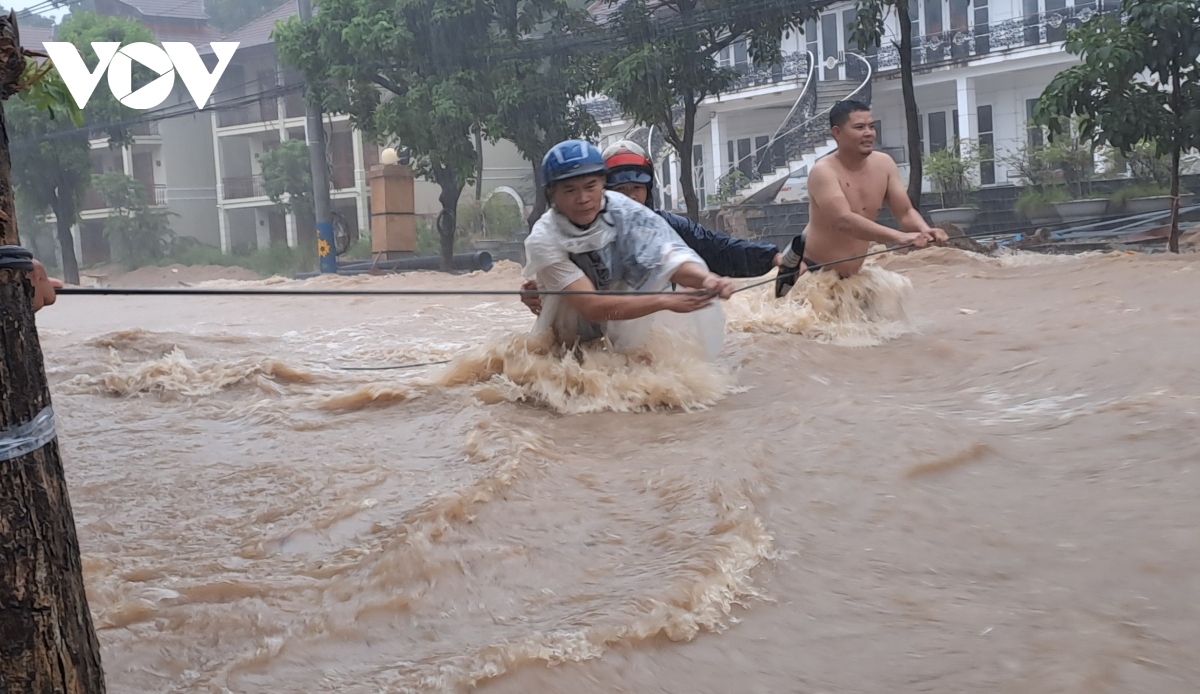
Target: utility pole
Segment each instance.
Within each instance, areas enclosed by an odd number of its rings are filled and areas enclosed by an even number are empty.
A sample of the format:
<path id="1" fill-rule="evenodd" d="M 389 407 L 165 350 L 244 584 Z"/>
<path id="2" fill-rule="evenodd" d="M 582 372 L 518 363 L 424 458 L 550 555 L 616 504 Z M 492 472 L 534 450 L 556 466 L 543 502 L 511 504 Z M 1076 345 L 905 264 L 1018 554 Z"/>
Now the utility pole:
<path id="1" fill-rule="evenodd" d="M 326 151 L 326 145 L 322 111 L 320 106 L 313 103 L 312 98 L 306 98 L 306 142 L 309 152 L 314 201 L 314 210 L 317 228 L 319 269 L 320 273 L 337 273 L 337 260 L 336 240 L 333 228 L 331 212 L 329 175 Z M 311 0 L 298 0 L 298 9 L 301 20 L 306 21 L 312 19 L 312 9 Z"/>
<path id="2" fill-rule="evenodd" d="M 2 101 L 18 93 L 26 60 L 19 43 L 16 12 L 0 17 L 0 557 L 0 694 L 59 692 L 66 694 L 103 694 L 105 690 L 99 647 L 85 594 L 79 546 L 54 426 L 55 420 L 34 316 L 31 253 L 19 247 L 11 175 L 11 161 Z"/>

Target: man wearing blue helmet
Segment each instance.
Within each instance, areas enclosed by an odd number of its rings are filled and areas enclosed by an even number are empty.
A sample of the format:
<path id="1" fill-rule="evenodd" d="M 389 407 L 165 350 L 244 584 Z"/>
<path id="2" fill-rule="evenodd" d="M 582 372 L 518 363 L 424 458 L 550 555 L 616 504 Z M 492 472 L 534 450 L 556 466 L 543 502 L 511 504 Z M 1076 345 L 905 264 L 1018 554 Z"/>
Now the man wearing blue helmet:
<path id="1" fill-rule="evenodd" d="M 607 169 L 600 151 L 584 141 L 570 140 L 552 147 L 543 160 L 542 173 L 550 209 L 539 219 L 525 243 L 527 260 L 524 275 L 544 291 L 596 292 L 595 294 L 545 296 L 535 331 L 552 330 L 560 341 L 587 341 L 605 337 L 619 350 L 637 348 L 652 323 L 642 320 L 661 312 L 684 314 L 707 312 L 702 319 L 710 328 L 714 321 L 723 322 L 719 308 L 712 305 L 714 297 L 729 298 L 734 288 L 730 280 L 710 272 L 704 261 L 677 236 L 666 222 L 647 207 L 617 193 L 605 190 Z M 605 296 L 606 290 L 632 290 L 665 293 L 645 296 Z M 672 284 L 697 291 L 668 292 Z M 715 356 L 711 339 L 705 344 L 710 357 Z"/>
<path id="2" fill-rule="evenodd" d="M 735 238 L 706 228 L 687 218 L 661 210 L 654 211 L 663 218 L 688 246 L 703 259 L 711 271 L 727 277 L 756 277 L 764 275 L 781 264 L 781 255 L 774 244 Z M 607 170 L 606 188 L 624 195 L 641 204 L 653 207 L 655 182 L 653 165 L 638 144 L 624 140 L 608 146 L 602 154 Z M 536 314 L 540 311 L 540 298 L 535 293 L 522 297 L 522 302 Z M 536 282 L 530 281 L 522 287 L 526 290 L 537 290 Z"/>

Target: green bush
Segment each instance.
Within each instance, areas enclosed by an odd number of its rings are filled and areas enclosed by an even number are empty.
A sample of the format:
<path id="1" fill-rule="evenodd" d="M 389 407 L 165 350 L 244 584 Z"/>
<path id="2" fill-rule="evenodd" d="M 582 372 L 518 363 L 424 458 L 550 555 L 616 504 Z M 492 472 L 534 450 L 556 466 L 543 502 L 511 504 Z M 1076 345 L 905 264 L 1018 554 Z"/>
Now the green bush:
<path id="1" fill-rule="evenodd" d="M 1054 212 L 1054 203 L 1071 201 L 1071 196 L 1065 188 L 1059 187 L 1048 187 L 1042 190 L 1031 188 L 1024 189 L 1015 201 L 1015 210 L 1027 218 L 1031 218 Z"/>

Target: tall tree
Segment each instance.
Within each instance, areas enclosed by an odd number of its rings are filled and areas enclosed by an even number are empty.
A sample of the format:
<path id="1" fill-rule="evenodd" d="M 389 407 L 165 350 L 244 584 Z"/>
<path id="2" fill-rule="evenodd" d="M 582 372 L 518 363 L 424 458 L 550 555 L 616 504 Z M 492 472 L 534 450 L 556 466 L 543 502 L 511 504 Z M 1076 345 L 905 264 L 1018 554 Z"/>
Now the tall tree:
<path id="1" fill-rule="evenodd" d="M 0 448 L 0 545 L 4 559 L 0 564 L 0 688 L 9 692 L 64 692 L 70 694 L 103 694 L 105 689 L 99 648 L 85 594 L 78 540 L 54 426 L 54 415 L 34 316 L 31 256 L 8 245 L 18 243 L 4 100 L 30 87 L 27 57 L 20 45 L 16 13 L 0 18 L 0 308 L 0 429 L 9 439 Z"/>
<path id="2" fill-rule="evenodd" d="M 315 228 L 315 218 L 312 179 L 308 148 L 304 141 L 298 140 L 286 140 L 274 149 L 262 155 L 260 162 L 264 190 L 270 199 L 278 205 L 283 212 L 295 214 L 297 223 L 301 228 Z"/>
<path id="3" fill-rule="evenodd" d="M 16 142 L 12 149 L 12 176 L 20 202 L 40 212 L 48 210 L 54 213 L 64 278 L 68 283 L 79 284 L 79 271 L 71 229 L 78 217 L 91 176 L 92 167 L 90 149 L 86 132 L 80 129 L 82 118 L 65 85 L 48 64 L 39 67 L 30 60 L 26 68 L 26 82 L 36 82 L 41 97 L 33 96 L 8 103 L 8 124 Z"/>
<path id="4" fill-rule="evenodd" d="M 1142 142 L 1153 143 L 1158 155 L 1171 157 L 1171 194 L 1173 198 L 1169 250 L 1179 252 L 1179 195 L 1180 161 L 1182 154 L 1200 145 L 1200 0 L 1122 0 L 1119 13 L 1098 15 L 1070 32 L 1066 45 L 1067 51 L 1082 58 L 1082 64 L 1059 73 L 1046 87 L 1034 111 L 1034 121 L 1061 135 L 1070 124 L 1069 116 L 1079 116 L 1077 123 L 1083 136 L 1097 144 L 1107 144 L 1128 155 Z"/>
<path id="5" fill-rule="evenodd" d="M 464 188 L 477 174 L 477 157 L 471 132 L 488 112 L 491 90 L 486 81 L 487 49 L 490 43 L 490 8 L 484 3 L 463 3 L 452 0 L 328 0 L 321 4 L 319 18 L 306 22 L 294 17 L 276 28 L 275 38 L 282 61 L 301 70 L 310 84 L 310 98 L 318 98 L 326 112 L 349 113 L 355 125 L 381 140 L 399 142 L 411 152 L 414 171 L 441 187 L 439 227 L 443 270 L 449 270 L 453 251 L 458 201 Z"/>
<path id="6" fill-rule="evenodd" d="M 107 136 L 112 147 L 120 147 L 131 140 L 129 128 L 122 124 L 136 113 L 123 106 L 105 89 L 98 89 L 89 103 L 83 121 L 86 129 L 79 129 L 80 123 L 72 118 L 78 114 L 77 108 L 71 113 L 61 110 L 63 103 L 74 103 L 48 60 L 42 67 L 28 66 L 29 71 L 47 72 L 38 84 L 67 100 L 52 98 L 41 103 L 24 102 L 12 105 L 13 177 L 22 199 L 39 209 L 50 209 L 55 215 L 65 281 L 75 284 L 79 283 L 79 270 L 71 229 L 78 220 L 92 173 L 88 129 Z M 141 41 L 154 42 L 153 32 L 138 22 L 86 12 L 72 14 L 59 28 L 56 39 L 73 43 L 79 49 L 90 69 L 95 69 L 97 59 L 89 44 L 98 41 L 115 41 L 125 44 Z M 149 74 L 143 66 L 135 66 L 134 79 L 147 79 Z"/>
<path id="7" fill-rule="evenodd" d="M 562 0 L 520 0 L 492 3 L 451 0 L 325 0 L 317 20 L 306 23 L 293 18 L 275 31 L 282 60 L 302 70 L 327 111 L 349 113 L 356 124 L 378 139 L 399 143 L 409 150 L 416 173 L 438 184 L 441 189 L 439 227 L 443 269 L 449 269 L 456 228 L 456 211 L 463 188 L 479 175 L 479 159 L 472 134 L 482 125 L 489 139 L 521 136 L 518 145 L 527 158 L 540 160 L 549 140 L 562 132 L 574 133 L 573 126 L 562 121 L 572 112 L 565 104 L 578 86 L 560 83 L 556 97 L 546 95 L 549 80 L 567 75 L 563 68 L 514 55 L 517 42 L 558 26 L 570 6 Z"/>
<path id="8" fill-rule="evenodd" d="M 137 179 L 118 172 L 109 172 L 95 177 L 93 185 L 113 213 L 104 222 L 104 233 L 116 259 L 129 271 L 163 260 L 169 252 L 174 235 L 169 225 L 169 213 L 152 208 L 145 187 Z"/>
<path id="9" fill-rule="evenodd" d="M 864 51 L 879 47 L 883 39 L 887 18 L 894 15 L 899 25 L 899 42 L 896 46 L 899 56 L 902 96 L 906 121 L 909 174 L 908 196 L 915 209 L 920 209 L 923 184 L 923 157 L 919 121 L 919 111 L 916 101 L 913 79 L 913 42 L 910 0 L 857 0 L 855 25 L 851 29 L 853 41 Z"/>
<path id="10" fill-rule="evenodd" d="M 699 106 L 704 100 L 727 90 L 738 76 L 737 71 L 719 66 L 716 59 L 721 51 L 739 41 L 747 41 L 749 55 L 757 65 L 777 64 L 782 58 L 781 43 L 785 30 L 802 31 L 803 24 L 816 13 L 810 2 L 783 3 L 765 9 L 747 7 L 738 0 L 608 0 L 612 4 L 620 4 L 610 24 L 616 46 L 630 45 L 612 50 L 602 65 L 603 91 L 617 101 L 625 112 L 639 123 L 660 128 L 678 156 L 681 169 L 681 186 L 689 217 L 698 219 L 700 206 L 693 179 L 693 152 Z"/>
<path id="11" fill-rule="evenodd" d="M 156 39 L 152 31 L 142 23 L 135 20 L 98 14 L 94 12 L 76 12 L 67 17 L 57 30 L 56 40 L 72 43 L 80 52 L 89 70 L 95 70 L 99 60 L 90 45 L 95 42 L 117 42 L 123 45 L 138 42 L 156 43 Z M 111 147 L 115 148 L 132 142 L 131 132 L 125 122 L 137 116 L 138 112 L 121 105 L 107 88 L 100 88 L 95 91 L 84 112 L 85 122 L 93 131 L 94 136 L 108 136 Z M 144 84 L 159 76 L 148 68 L 135 62 L 132 75 L 134 85 Z"/>
<path id="12" fill-rule="evenodd" d="M 491 140 L 508 139 L 531 164 L 535 191 L 532 209 L 526 221 L 530 228 L 545 211 L 548 204 L 541 190 L 540 165 L 545 153 L 556 143 L 570 139 L 591 139 L 599 133 L 594 117 L 580 104 L 580 98 L 592 92 L 596 86 L 597 60 L 588 54 L 550 59 L 506 60 L 496 62 L 493 69 L 494 113 L 485 121 L 485 128 Z M 545 14 L 553 16 L 545 33 L 562 31 L 563 25 L 582 25 L 586 17 L 564 4 L 546 3 L 543 7 Z M 524 36 L 515 29 L 500 34 L 498 50 L 515 52 Z M 517 22 L 501 22 L 502 26 L 518 26 Z M 514 4 L 509 10 L 517 10 Z"/>
<path id="13" fill-rule="evenodd" d="M 75 128 L 74 124 L 63 115 L 55 117 L 31 104 L 15 101 L 8 106 L 9 121 L 13 133 L 26 142 L 12 150 L 13 177 L 21 204 L 54 213 L 65 282 L 79 284 L 79 268 L 71 229 L 79 217 L 92 173 L 90 147 L 86 133 Z"/>

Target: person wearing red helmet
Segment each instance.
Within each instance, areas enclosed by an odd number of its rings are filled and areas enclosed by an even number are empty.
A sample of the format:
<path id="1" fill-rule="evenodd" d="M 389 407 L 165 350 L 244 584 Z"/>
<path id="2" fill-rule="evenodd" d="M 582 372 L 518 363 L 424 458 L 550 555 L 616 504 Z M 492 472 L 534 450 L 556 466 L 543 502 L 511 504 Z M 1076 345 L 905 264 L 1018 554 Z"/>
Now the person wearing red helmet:
<path id="1" fill-rule="evenodd" d="M 707 229 L 685 217 L 660 210 L 654 210 L 698 256 L 703 259 L 711 271 L 721 276 L 742 278 L 762 276 L 780 265 L 781 255 L 774 244 L 740 239 Z M 625 140 L 613 144 L 604 150 L 603 157 L 608 172 L 606 187 L 652 209 L 655 189 L 654 167 L 641 147 L 633 142 Z M 535 293 L 522 297 L 522 302 L 536 314 L 540 312 L 540 299 Z M 530 280 L 521 289 L 532 291 L 537 289 L 536 282 Z"/>

